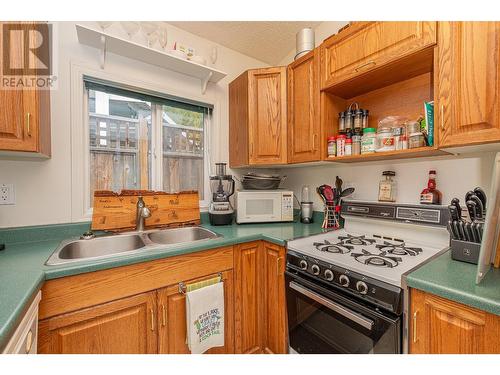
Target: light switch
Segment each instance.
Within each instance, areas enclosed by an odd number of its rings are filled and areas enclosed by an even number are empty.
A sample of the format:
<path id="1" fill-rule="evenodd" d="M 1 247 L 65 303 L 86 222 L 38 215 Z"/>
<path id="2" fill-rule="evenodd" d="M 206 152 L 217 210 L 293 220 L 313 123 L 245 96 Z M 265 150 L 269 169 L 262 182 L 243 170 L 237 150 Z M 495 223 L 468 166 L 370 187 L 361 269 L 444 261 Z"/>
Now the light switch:
<path id="1" fill-rule="evenodd" d="M 14 185 L 12 184 L 0 184 L 0 205 L 15 205 L 15 194 Z"/>

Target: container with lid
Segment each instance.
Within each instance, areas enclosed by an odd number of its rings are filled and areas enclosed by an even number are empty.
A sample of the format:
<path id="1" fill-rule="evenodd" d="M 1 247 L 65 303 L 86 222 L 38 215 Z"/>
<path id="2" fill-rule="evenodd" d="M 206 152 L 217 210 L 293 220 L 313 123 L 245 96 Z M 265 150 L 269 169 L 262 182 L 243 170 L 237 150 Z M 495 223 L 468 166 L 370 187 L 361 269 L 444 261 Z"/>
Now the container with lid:
<path id="1" fill-rule="evenodd" d="M 338 156 L 344 156 L 345 154 L 345 152 L 346 136 L 342 134 L 339 134 L 336 139 L 337 155 Z"/>
<path id="2" fill-rule="evenodd" d="M 376 149 L 376 137 L 377 137 L 375 128 L 365 128 L 363 131 L 363 135 L 361 143 L 361 154 L 373 153 Z"/>
<path id="3" fill-rule="evenodd" d="M 425 140 L 424 136 L 422 132 L 415 132 L 409 134 L 408 143 L 408 148 L 412 149 L 413 148 L 425 147 Z"/>
<path id="4" fill-rule="evenodd" d="M 354 113 L 354 124 L 353 126 L 355 131 L 358 131 L 362 129 L 363 127 L 363 121 L 364 111 L 361 109 L 357 109 Z"/>
<path id="5" fill-rule="evenodd" d="M 327 139 L 327 151 L 328 157 L 335 157 L 336 155 L 336 137 L 334 136 L 329 136 Z"/>
<path id="6" fill-rule="evenodd" d="M 352 155 L 360 155 L 361 153 L 361 148 L 362 134 L 361 132 L 357 132 L 353 134 L 352 139 Z"/>
<path id="7" fill-rule="evenodd" d="M 344 121 L 345 127 L 345 131 L 352 131 L 354 127 L 354 111 L 348 110 L 346 111 L 345 112 L 345 117 Z"/>
<path id="8" fill-rule="evenodd" d="M 395 150 L 394 140 L 393 129 L 389 127 L 384 127 L 380 128 L 380 126 L 377 131 L 377 144 L 376 151 L 379 152 L 391 151 Z"/>
<path id="9" fill-rule="evenodd" d="M 338 132 L 341 133 L 345 133 L 345 112 L 340 112 L 338 116 Z"/>
<path id="10" fill-rule="evenodd" d="M 379 185 L 379 195 L 378 200 L 388 202 L 396 202 L 396 184 L 393 178 L 396 175 L 394 171 L 385 171 L 382 173 L 384 177 L 380 182 Z"/>
<path id="11" fill-rule="evenodd" d="M 347 138 L 345 144 L 345 156 L 349 156 L 352 155 L 352 147 L 353 143 L 352 142 L 352 138 Z"/>
<path id="12" fill-rule="evenodd" d="M 368 128 L 368 122 L 369 114 L 369 110 L 363 110 L 362 127 L 363 129 Z"/>

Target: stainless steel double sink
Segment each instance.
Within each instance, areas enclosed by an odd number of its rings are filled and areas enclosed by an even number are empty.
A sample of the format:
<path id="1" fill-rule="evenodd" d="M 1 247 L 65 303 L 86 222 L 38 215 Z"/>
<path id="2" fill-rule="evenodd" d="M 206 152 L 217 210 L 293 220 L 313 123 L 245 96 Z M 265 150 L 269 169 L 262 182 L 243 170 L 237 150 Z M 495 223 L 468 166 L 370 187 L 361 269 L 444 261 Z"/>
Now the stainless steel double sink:
<path id="1" fill-rule="evenodd" d="M 45 265 L 61 265 L 70 263 L 95 259 L 107 258 L 136 253 L 157 248 L 173 248 L 180 245 L 213 239 L 221 237 L 221 236 L 207 229 L 200 227 L 185 227 L 178 228 L 140 232 L 132 232 L 121 234 L 116 234 L 99 236 L 89 239 L 72 239 L 63 241 L 58 247 L 47 261 Z"/>

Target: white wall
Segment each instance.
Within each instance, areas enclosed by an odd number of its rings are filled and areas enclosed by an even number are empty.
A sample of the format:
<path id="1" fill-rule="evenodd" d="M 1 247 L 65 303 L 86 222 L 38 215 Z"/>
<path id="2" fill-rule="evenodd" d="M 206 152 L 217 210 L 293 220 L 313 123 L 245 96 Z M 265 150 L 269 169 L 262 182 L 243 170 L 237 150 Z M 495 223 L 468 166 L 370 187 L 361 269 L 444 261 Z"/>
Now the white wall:
<path id="1" fill-rule="evenodd" d="M 397 201 L 404 203 L 418 203 L 419 194 L 426 185 L 429 171 L 434 168 L 437 172 L 437 187 L 443 194 L 443 204 L 448 204 L 453 197 L 459 197 L 463 203 L 465 193 L 477 186 L 482 186 L 488 194 L 491 181 L 491 173 L 495 154 L 491 152 L 479 154 L 466 158 L 460 157 L 415 159 L 411 161 L 405 161 L 356 164 L 332 164 L 313 167 L 309 166 L 290 168 L 285 168 L 279 171 L 288 177 L 283 187 L 292 189 L 300 200 L 301 187 L 306 183 L 314 188 L 322 184 L 334 185 L 336 174 L 344 180 L 344 187 L 352 186 L 356 189 L 352 199 L 378 200 L 378 185 L 384 170 L 395 170 L 398 187 Z M 322 22 L 315 30 L 315 38 L 316 46 L 329 36 L 336 33 L 347 22 Z M 296 51 L 292 50 L 282 61 L 280 65 L 287 65 L 292 61 Z M 314 193 L 315 210 L 323 210 L 323 205 L 318 195 Z"/>
<path id="2" fill-rule="evenodd" d="M 20 160 L 15 161 L 0 159 L 0 183 L 14 183 L 16 192 L 16 206 L 0 206 L 0 227 L 21 226 L 70 222 L 75 215 L 71 213 L 72 199 L 71 167 L 70 100 L 70 64 L 75 63 L 87 66 L 91 69 L 99 69 L 99 55 L 97 50 L 78 43 L 74 22 L 58 22 L 58 37 L 59 87 L 51 93 L 52 158 L 44 161 Z M 216 85 L 210 84 L 205 96 L 207 100 L 219 103 L 218 118 L 214 119 L 213 150 L 212 161 L 228 161 L 228 95 L 227 84 L 243 71 L 250 68 L 268 66 L 262 62 L 218 45 L 218 58 L 215 67 L 228 73 L 227 77 Z M 124 77 L 133 77 L 136 81 L 150 82 L 169 91 L 173 91 L 187 97 L 194 96 L 200 98 L 200 81 L 180 74 L 133 60 L 114 55 L 108 54 L 105 68 L 106 72 Z M 209 56 L 209 52 L 215 43 L 191 34 L 167 24 L 169 44 L 176 40 L 195 48 L 198 54 Z M 128 37 L 116 22 L 106 31 L 124 37 Z M 146 42 L 139 32 L 133 39 L 139 42 Z M 95 23 L 87 23 L 91 26 L 98 27 Z"/>

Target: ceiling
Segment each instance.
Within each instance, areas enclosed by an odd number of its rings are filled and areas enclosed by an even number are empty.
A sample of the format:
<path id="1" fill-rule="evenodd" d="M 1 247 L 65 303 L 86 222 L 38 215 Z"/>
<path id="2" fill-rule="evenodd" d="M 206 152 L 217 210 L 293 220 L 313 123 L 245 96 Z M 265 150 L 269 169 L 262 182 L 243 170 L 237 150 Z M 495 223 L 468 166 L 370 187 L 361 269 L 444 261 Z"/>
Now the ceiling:
<path id="1" fill-rule="evenodd" d="M 233 21 L 229 22 L 225 21 L 213 21 L 198 22 L 180 21 L 172 22 L 168 21 L 168 23 L 191 33 L 207 39 L 244 54 L 272 65 L 278 65 L 295 47 L 295 37 L 297 32 L 303 28 L 308 27 L 314 28 L 322 22 L 306 21 L 295 22 L 281 21 Z"/>

